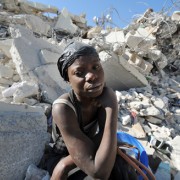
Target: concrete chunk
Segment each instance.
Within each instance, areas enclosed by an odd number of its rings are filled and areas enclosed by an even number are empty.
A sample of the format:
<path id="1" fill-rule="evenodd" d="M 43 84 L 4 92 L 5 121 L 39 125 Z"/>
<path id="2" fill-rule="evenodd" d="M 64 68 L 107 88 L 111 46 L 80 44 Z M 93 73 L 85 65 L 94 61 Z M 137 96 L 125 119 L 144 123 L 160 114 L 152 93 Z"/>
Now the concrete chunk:
<path id="1" fill-rule="evenodd" d="M 155 40 L 156 40 L 154 36 L 145 29 L 143 28 L 138 28 L 138 30 L 134 33 L 131 32 L 127 33 L 126 38 L 127 45 L 132 49 L 135 50 L 139 51 L 138 50 L 140 49 L 146 51 L 148 51 L 150 47 L 154 44 Z"/>
<path id="2" fill-rule="evenodd" d="M 171 17 L 172 20 L 175 21 L 180 21 L 180 11 L 174 11 Z"/>
<path id="3" fill-rule="evenodd" d="M 11 58 L 10 49 L 12 45 L 13 41 L 13 39 L 6 39 L 8 40 L 4 40 L 0 41 L 0 48 L 8 58 Z"/>
<path id="4" fill-rule="evenodd" d="M 106 42 L 113 43 L 117 42 L 120 43 L 124 43 L 125 41 L 124 32 L 122 31 L 115 31 L 117 32 L 113 32 L 109 33 L 106 37 L 105 36 Z"/>
<path id="5" fill-rule="evenodd" d="M 1 4 L 2 2 L 6 10 L 7 9 L 9 11 L 19 11 L 19 8 L 16 3 L 17 3 L 16 0 L 1 0 Z"/>
<path id="6" fill-rule="evenodd" d="M 58 30 L 73 34 L 76 33 L 76 32 L 78 28 L 77 26 L 72 23 L 71 17 L 70 15 L 66 9 L 63 9 L 61 14 L 59 15 L 58 20 L 54 28 L 56 30 Z"/>
<path id="7" fill-rule="evenodd" d="M 62 94 L 68 91 L 68 89 L 70 89 L 69 85 L 61 78 L 58 71 L 57 72 L 57 67 L 54 66 L 56 65 L 48 65 L 40 67 L 39 67 L 34 70 L 34 72 L 38 78 L 39 80 L 39 85 L 41 90 L 42 96 L 43 101 L 49 103 L 51 103 L 56 99 Z"/>
<path id="8" fill-rule="evenodd" d="M 102 61 L 102 66 L 103 66 L 105 74 L 105 80 L 108 86 L 112 87 L 115 90 L 127 90 L 134 87 L 140 87 L 147 86 L 148 84 L 148 82 L 144 76 L 140 73 L 121 56 L 119 59 L 108 59 L 104 61 Z M 102 60 L 101 55 L 100 53 L 100 59 Z"/>
<path id="9" fill-rule="evenodd" d="M 17 71 L 18 72 L 20 76 L 22 81 L 34 81 L 34 83 L 38 83 L 41 91 L 42 91 L 46 94 L 45 96 L 47 97 L 48 101 L 52 103 L 60 94 L 64 92 L 67 90 L 64 90 L 60 87 L 62 84 L 65 85 L 64 81 L 60 76 L 57 67 L 56 63 L 62 51 L 61 47 L 51 44 L 46 41 L 42 39 L 38 39 L 31 35 L 27 29 L 18 28 L 19 32 L 18 38 L 14 39 L 14 41 L 11 50 L 13 61 L 15 63 Z M 24 37 L 19 37 L 22 33 Z M 57 82 L 52 79 L 55 79 L 59 82 Z"/>
<path id="10" fill-rule="evenodd" d="M 8 79 L 12 78 L 13 74 L 13 71 L 10 67 L 6 66 L 0 65 L 0 78 L 3 77 Z"/>
<path id="11" fill-rule="evenodd" d="M 20 2 L 21 9 L 22 7 L 26 9 L 27 9 L 28 12 L 28 9 L 34 10 L 36 13 L 36 11 L 43 12 L 57 13 L 58 12 L 58 8 L 54 6 L 50 5 L 46 5 L 38 2 L 34 2 L 27 0 L 18 0 L 19 4 Z"/>
<path id="12" fill-rule="evenodd" d="M 43 21 L 41 18 L 34 15 L 26 15 L 25 18 L 26 26 L 32 30 L 32 31 L 40 34 L 47 35 L 47 34 L 50 29 L 51 28 L 49 24 Z"/>
<path id="13" fill-rule="evenodd" d="M 0 166 L 0 179 L 4 180 L 5 179 L 24 179 L 26 171 L 28 166 L 33 163 L 38 164 L 43 154 L 45 143 L 49 141 L 50 137 L 47 131 L 47 120 L 42 108 L 38 107 L 32 107 L 27 105 L 23 105 L 7 104 L 3 102 L 0 102 L 0 125 L 1 123 L 0 130 L 0 159 L 1 157 Z"/>

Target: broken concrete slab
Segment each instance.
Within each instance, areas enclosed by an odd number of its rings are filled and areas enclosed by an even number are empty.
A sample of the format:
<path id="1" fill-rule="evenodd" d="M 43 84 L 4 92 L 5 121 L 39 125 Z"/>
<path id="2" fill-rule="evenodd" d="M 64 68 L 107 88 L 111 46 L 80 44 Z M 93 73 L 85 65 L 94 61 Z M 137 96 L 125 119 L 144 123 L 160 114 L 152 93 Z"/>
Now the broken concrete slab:
<path id="1" fill-rule="evenodd" d="M 88 30 L 87 34 L 87 38 L 89 38 L 90 39 L 95 37 L 98 36 L 102 29 L 102 27 L 98 26 L 94 26 L 96 27 L 92 27 L 92 28 Z"/>
<path id="2" fill-rule="evenodd" d="M 4 78 L 11 79 L 13 75 L 13 73 L 14 73 L 12 69 L 7 66 L 1 65 L 0 66 L 0 78 L 3 77 Z"/>
<path id="3" fill-rule="evenodd" d="M 73 22 L 76 24 L 81 24 L 85 26 L 87 28 L 86 22 L 87 24 L 86 15 L 87 14 L 82 14 L 79 16 L 75 15 L 71 13 L 69 13 Z"/>
<path id="4" fill-rule="evenodd" d="M 145 29 L 143 28 L 138 28 L 137 31 L 133 32 L 128 32 L 125 37 L 127 45 L 131 48 L 130 49 L 137 51 L 140 51 L 137 49 L 140 49 L 144 51 L 148 51 L 149 48 L 152 47 L 156 39 L 155 36 L 154 36 Z"/>
<path id="5" fill-rule="evenodd" d="M 15 0 L 1 0 L 2 5 L 3 3 L 3 8 L 7 10 L 8 11 L 20 12 L 19 11 L 20 9 L 18 5 L 17 7 L 17 1 Z"/>
<path id="6" fill-rule="evenodd" d="M 45 180 L 49 180 L 50 178 L 50 176 L 48 172 L 37 167 L 36 165 L 32 164 L 30 165 L 29 166 L 27 170 L 26 175 L 26 176 L 24 180 L 32 180 L 32 179 L 36 180 L 34 179 L 39 180 L 37 179 L 41 180 L 39 179 Z"/>
<path id="7" fill-rule="evenodd" d="M 17 37 L 14 39 L 13 44 L 10 51 L 11 51 L 11 53 L 13 61 L 16 65 L 17 71 L 21 77 L 21 79 L 23 78 L 23 74 L 27 74 L 29 71 L 33 71 L 35 68 L 40 66 L 46 64 L 46 62 L 41 62 L 42 59 L 39 58 L 40 53 L 42 49 L 44 50 L 46 49 L 50 51 L 58 53 L 59 55 L 62 53 L 62 49 L 59 47 L 55 45 L 51 44 L 46 41 L 42 39 L 38 39 L 33 36 L 28 29 L 24 28 L 21 26 L 17 27 L 16 31 L 16 33 L 18 28 L 18 31 L 19 31 Z"/>
<path id="8" fill-rule="evenodd" d="M 128 51 L 125 51 L 124 55 L 123 53 L 123 57 L 125 57 L 128 61 L 131 64 L 140 72 L 145 75 L 150 73 L 153 67 L 153 65 L 147 61 L 146 61 L 141 57 L 137 55 L 137 53 L 132 52 Z"/>
<path id="9" fill-rule="evenodd" d="M 162 39 L 163 38 L 171 38 L 172 34 L 174 34 L 177 30 L 177 26 L 175 22 L 176 21 L 173 21 L 169 19 L 165 22 L 163 21 L 162 21 L 156 34 L 157 34 L 158 37 Z"/>
<path id="10" fill-rule="evenodd" d="M 42 64 L 57 64 L 57 60 L 59 59 L 60 55 L 59 53 L 55 52 L 50 49 L 47 48 L 43 49 L 43 47 L 40 51 L 40 57 Z"/>
<path id="11" fill-rule="evenodd" d="M 34 15 L 27 15 L 26 14 L 25 19 L 26 26 L 34 32 L 42 35 L 46 35 L 47 37 L 48 32 L 51 28 L 51 27 L 48 23 L 43 21 L 41 18 Z"/>
<path id="12" fill-rule="evenodd" d="M 107 85 L 111 87 L 115 90 L 119 90 L 119 91 L 123 90 L 127 90 L 133 87 L 140 87 L 147 86 L 148 84 L 148 82 L 144 76 L 140 73 L 122 57 L 122 56 L 116 59 L 114 57 L 110 59 L 109 57 L 107 60 L 105 60 L 104 55 L 108 55 L 105 51 L 102 55 L 102 52 L 99 54 L 101 61 L 102 65 L 104 69 L 105 75 L 105 80 Z"/>
<path id="13" fill-rule="evenodd" d="M 132 128 L 129 129 L 128 133 L 135 137 L 139 139 L 145 138 L 146 136 L 146 134 L 143 129 L 140 123 L 138 122 L 136 123 L 133 125 L 132 124 Z"/>
<path id="14" fill-rule="evenodd" d="M 47 132 L 47 120 L 42 108 L 38 107 L 33 107 L 26 105 L 8 104 L 0 101 L 0 125 L 1 123 L 0 130 L 0 156 L 1 160 L 0 165 L 0 179 L 23 179 L 25 175 L 28 166 L 33 163 L 38 164 L 43 154 L 45 143 L 50 140 L 50 136 Z"/>
<path id="15" fill-rule="evenodd" d="M 57 14 L 58 12 L 58 8 L 54 6 L 50 5 L 46 5 L 38 2 L 34 2 L 27 0 L 18 0 L 19 5 L 22 11 L 23 9 L 25 13 L 26 12 L 33 13 L 40 12 L 48 12 Z"/>
<path id="16" fill-rule="evenodd" d="M 157 13 L 147 10 L 141 18 L 136 20 L 125 29 L 110 28 L 106 28 L 100 31 L 96 28 L 89 37 L 87 33 L 90 28 L 85 23 L 85 16 L 76 16 L 68 12 L 69 20 L 66 25 L 70 28 L 75 24 L 77 29 L 76 33 L 72 34 L 71 28 L 68 33 L 63 30 L 53 30 L 54 26 L 58 20 L 57 16 L 51 18 L 42 12 L 47 11 L 39 6 L 30 7 L 31 5 L 22 0 L 11 1 L 7 0 L 6 2 L 11 3 L 18 2 L 18 8 L 7 10 L 1 6 L 0 19 L 1 24 L 0 31 L 1 42 L 0 43 L 0 64 L 7 67 L 13 71 L 13 76 L 3 73 L 3 77 L 0 77 L 0 102 L 14 103 L 13 96 L 2 97 L 4 90 L 11 86 L 12 88 L 14 82 L 20 83 L 26 79 L 31 80 L 40 87 L 38 94 L 36 93 L 30 97 L 23 97 L 22 103 L 32 105 L 33 107 L 40 106 L 43 108 L 43 113 L 48 117 L 50 116 L 53 100 L 65 91 L 67 84 L 61 78 L 57 69 L 56 64 L 59 54 L 55 46 L 63 50 L 69 40 L 77 40 L 94 46 L 104 61 L 108 74 L 109 82 L 113 82 L 113 85 L 119 86 L 119 80 L 121 80 L 120 84 L 123 88 L 123 83 L 128 86 L 126 91 L 117 91 L 117 97 L 119 105 L 118 124 L 118 128 L 127 132 L 128 128 L 132 128 L 135 132 L 140 131 L 131 125 L 127 128 L 128 125 L 122 125 L 120 120 L 128 121 L 132 120 L 130 115 L 133 111 L 138 115 L 138 121 L 146 131 L 148 138 L 151 133 L 157 138 L 162 137 L 168 140 L 177 136 L 180 132 L 180 128 L 179 124 L 180 120 L 178 111 L 179 105 L 179 86 L 180 76 L 178 75 L 180 66 L 179 59 L 179 53 L 180 49 L 179 42 L 179 22 L 171 17 L 169 17 L 162 13 Z M 124 58 L 126 63 L 132 63 L 125 58 L 124 54 L 125 50 L 137 55 L 135 59 L 132 58 L 135 69 L 150 83 L 146 86 L 135 88 L 138 84 L 143 85 L 143 79 L 136 78 L 137 74 L 131 68 L 133 64 L 129 67 L 124 68 L 119 59 Z M 10 53 L 11 42 L 5 46 L 4 39 L 15 39 L 25 43 Z M 123 32 L 127 41 L 128 35 L 131 35 L 128 46 L 121 36 L 120 31 Z M 150 122 L 159 123 L 157 129 L 152 127 L 151 123 L 145 120 L 150 117 Z M 40 29 L 45 24 L 49 24 L 53 29 L 47 33 L 48 28 Z M 26 58 L 23 49 L 27 52 L 27 56 L 31 56 L 31 52 L 37 54 L 32 56 L 32 58 L 37 58 L 33 61 L 30 57 Z M 26 136 L 24 142 L 28 142 L 35 137 Z M 26 121 L 18 126 L 20 130 L 26 126 Z M 2 172 L 13 174 L 13 167 L 10 167 L 11 171 L 3 170 Z M 13 152 L 19 161 L 19 150 Z M 30 21 L 26 24 L 25 20 L 25 16 L 30 17 Z M 16 121 L 11 122 L 7 120 L 7 123 L 14 124 L 16 130 Z M 12 130 L 7 133 L 13 134 L 17 137 L 11 125 Z M 31 113 L 26 113 L 29 120 L 32 116 Z M 165 99 L 165 102 L 157 101 L 157 98 L 161 99 Z M 155 117 L 151 115 L 154 109 L 156 113 Z M 47 119 L 48 128 L 51 120 Z M 24 64 L 21 53 L 24 53 L 23 57 L 25 60 Z M 16 25 L 24 26 L 24 30 Z M 139 117 L 141 110 L 143 111 L 142 116 Z M 37 51 L 35 50 L 36 44 L 38 44 Z M 22 89 L 17 87 L 17 92 Z M 151 108 L 152 104 L 157 109 Z M 31 150 L 31 144 L 27 143 Z M 28 24 L 29 30 L 25 29 Z M 2 122 L 3 128 L 6 124 Z M 36 22 L 40 23 L 36 27 Z M 47 45 L 42 45 L 44 41 Z M 53 48 L 49 45 L 53 43 Z M 22 63 L 18 63 L 19 58 Z M 16 61 L 16 66 L 12 63 Z M 133 38 L 138 41 L 132 41 Z M 129 89 L 132 84 L 133 88 Z M 42 19 L 37 21 L 34 19 Z M 120 33 L 118 37 L 116 33 Z M 13 45 L 13 49 L 17 48 Z M 159 128 L 163 126 L 167 128 Z M 22 169 L 18 172 L 22 173 Z M 138 134 L 134 133 L 135 137 Z M 38 18 L 31 18 L 33 16 Z M 160 113 L 156 109 L 160 110 Z"/>
<path id="17" fill-rule="evenodd" d="M 31 95 L 37 95 L 38 93 L 38 86 L 37 84 L 33 84 L 29 82 L 23 81 L 18 83 L 13 83 L 12 86 L 7 88 L 2 91 L 3 98 L 4 97 L 11 97 L 15 94 L 18 89 L 23 89 L 23 87 L 25 88 L 24 93 Z M 29 96 L 25 96 L 23 97 L 27 97 Z"/>
<path id="18" fill-rule="evenodd" d="M 22 86 L 19 87 L 13 94 L 13 102 L 16 103 L 22 103 L 24 98 L 31 97 L 33 96 L 38 97 L 39 93 L 39 89 L 38 85 L 30 82 L 26 83 L 28 82 L 22 82 Z"/>
<path id="19" fill-rule="evenodd" d="M 154 106 L 152 104 L 151 106 L 144 109 L 141 109 L 139 113 L 141 116 L 157 116 L 161 114 L 161 111 Z"/>
<path id="20" fill-rule="evenodd" d="M 54 28 L 57 31 L 61 31 L 66 32 L 71 34 L 75 34 L 77 32 L 78 28 L 77 26 L 72 23 L 71 16 L 67 10 L 67 9 L 64 8 L 61 12 L 61 14 L 59 14 L 57 22 Z"/>
<path id="21" fill-rule="evenodd" d="M 18 74 L 20 75 L 22 81 L 34 81 L 34 83 L 36 83 L 40 84 L 40 89 L 46 94 L 48 100 L 48 102 L 52 102 L 62 93 L 66 91 L 66 89 L 61 88 L 61 85 L 65 85 L 64 80 L 60 77 L 56 64 L 62 50 L 61 47 L 51 44 L 46 41 L 42 39 L 41 40 L 34 37 L 34 36 L 30 35 L 29 31 L 25 29 L 19 28 L 19 34 L 24 34 L 23 37 L 19 37 L 15 38 L 11 49 L 12 59 L 16 66 Z M 57 83 L 52 80 L 56 79 Z M 53 82 L 51 85 L 48 83 Z M 46 79 L 45 81 L 45 77 L 46 75 Z M 65 88 L 68 87 L 66 85 Z M 50 89 L 47 87 L 51 87 Z M 40 78 L 39 80 L 37 79 Z"/>
<path id="22" fill-rule="evenodd" d="M 106 42 L 111 43 L 120 43 L 121 44 L 125 42 L 125 38 L 124 33 L 123 31 L 116 31 L 114 32 L 110 32 L 106 37 L 105 36 Z"/>
<path id="23" fill-rule="evenodd" d="M 151 116 L 147 116 L 145 119 L 149 122 L 155 124 L 161 124 L 162 122 L 162 120 L 156 117 Z"/>
<path id="24" fill-rule="evenodd" d="M 0 79 L 0 84 L 8 86 L 10 85 L 10 87 L 13 83 L 13 81 L 2 77 Z"/>
<path id="25" fill-rule="evenodd" d="M 171 17 L 171 19 L 174 21 L 178 21 L 176 22 L 180 21 L 180 11 L 174 11 Z"/>
<path id="26" fill-rule="evenodd" d="M 58 71 L 54 71 L 57 67 L 54 65 L 45 65 L 47 66 L 43 66 L 35 68 L 34 72 L 38 79 L 39 86 L 41 90 L 41 97 L 44 102 L 51 103 L 56 99 L 62 94 L 68 91 L 70 88 L 69 84 L 66 83 L 60 76 Z"/>
<path id="27" fill-rule="evenodd" d="M 5 40 L 1 40 L 0 43 L 0 48 L 5 55 L 9 58 L 11 58 L 10 48 L 11 48 L 13 41 L 13 39 L 7 39 Z"/>
<path id="28" fill-rule="evenodd" d="M 180 137 L 178 134 L 171 142 L 171 143 L 173 147 L 173 149 L 171 155 L 172 162 L 171 162 L 175 169 L 179 171 L 180 171 Z"/>

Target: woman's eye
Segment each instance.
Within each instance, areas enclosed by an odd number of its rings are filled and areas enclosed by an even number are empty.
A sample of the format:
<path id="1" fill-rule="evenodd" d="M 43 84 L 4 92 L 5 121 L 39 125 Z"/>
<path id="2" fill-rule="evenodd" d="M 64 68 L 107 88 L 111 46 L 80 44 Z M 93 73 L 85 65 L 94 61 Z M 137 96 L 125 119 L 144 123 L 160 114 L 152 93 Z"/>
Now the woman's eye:
<path id="1" fill-rule="evenodd" d="M 96 70 L 100 69 L 100 65 L 97 65 L 92 68 L 95 70 Z"/>
<path id="2" fill-rule="evenodd" d="M 74 73 L 76 74 L 75 75 L 79 77 L 83 76 L 83 72 L 79 71 L 78 71 Z"/>

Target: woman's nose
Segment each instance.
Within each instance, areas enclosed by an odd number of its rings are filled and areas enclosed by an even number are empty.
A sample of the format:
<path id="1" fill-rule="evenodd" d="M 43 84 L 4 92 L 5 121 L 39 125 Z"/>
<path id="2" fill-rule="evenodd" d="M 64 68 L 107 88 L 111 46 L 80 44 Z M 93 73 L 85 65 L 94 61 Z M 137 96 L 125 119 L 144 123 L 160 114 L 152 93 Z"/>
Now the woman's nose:
<path id="1" fill-rule="evenodd" d="M 98 76 L 94 73 L 90 72 L 88 72 L 85 77 L 86 79 L 86 81 L 94 81 L 97 77 Z"/>

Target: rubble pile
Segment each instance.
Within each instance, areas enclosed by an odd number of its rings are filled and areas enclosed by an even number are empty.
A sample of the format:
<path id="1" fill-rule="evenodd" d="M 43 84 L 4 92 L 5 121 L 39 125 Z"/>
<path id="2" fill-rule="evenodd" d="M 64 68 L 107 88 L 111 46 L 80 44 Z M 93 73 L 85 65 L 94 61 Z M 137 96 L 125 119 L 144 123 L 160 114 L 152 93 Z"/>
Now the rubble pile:
<path id="1" fill-rule="evenodd" d="M 176 11 L 170 16 L 148 9 L 141 17 L 135 20 L 125 28 L 108 28 L 104 29 L 100 26 L 88 27 L 85 14 L 79 16 L 71 14 L 68 10 L 64 8 L 60 11 L 55 7 L 24 0 L 1 0 L 0 19 L 0 135 L 0 152 L 1 156 L 0 169 L 0 179 L 24 179 L 26 174 L 26 180 L 30 179 L 29 168 L 37 175 L 37 171 L 32 164 L 37 165 L 43 155 L 44 145 L 50 140 L 50 135 L 47 130 L 49 126 L 49 119 L 51 115 L 51 106 L 53 101 L 59 96 L 70 89 L 69 85 L 61 78 L 57 69 L 56 64 L 59 57 L 67 43 L 72 40 L 81 41 L 95 47 L 99 54 L 105 73 L 105 77 L 107 85 L 112 87 L 116 93 L 119 107 L 118 130 L 126 132 L 137 138 L 142 143 L 146 150 L 148 155 L 155 157 L 159 157 L 162 161 L 168 161 L 173 175 L 180 171 L 180 82 L 180 12 Z M 43 14 L 48 12 L 55 14 L 54 18 Z M 47 175 L 44 171 L 42 174 Z"/>

